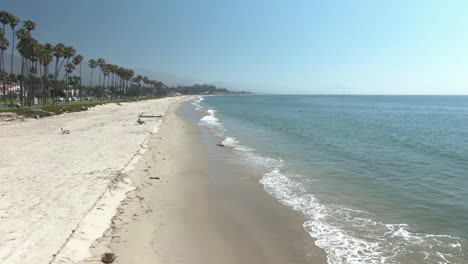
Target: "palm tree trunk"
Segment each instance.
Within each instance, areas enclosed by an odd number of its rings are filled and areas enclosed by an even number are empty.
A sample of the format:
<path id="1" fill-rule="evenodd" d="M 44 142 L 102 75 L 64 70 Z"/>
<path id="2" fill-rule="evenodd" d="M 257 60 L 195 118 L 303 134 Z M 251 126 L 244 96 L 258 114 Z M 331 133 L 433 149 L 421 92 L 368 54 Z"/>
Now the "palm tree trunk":
<path id="1" fill-rule="evenodd" d="M 19 81 L 20 85 L 20 104 L 23 105 L 23 99 L 24 83 L 25 82 L 24 78 L 21 78 L 20 83 Z"/>
<path id="2" fill-rule="evenodd" d="M 14 28 L 16 27 L 12 27 L 12 50 L 11 54 L 10 69 L 10 77 L 13 73 L 13 62 L 15 46 L 15 32 Z M 12 103 L 11 92 L 10 94 L 10 104 Z M 5 105 L 6 103 L 6 96 L 5 98 Z"/>
<path id="3" fill-rule="evenodd" d="M 20 81 L 20 101 L 22 106 L 24 104 L 23 97 L 24 97 L 25 81 L 24 69 L 25 65 L 25 60 L 24 56 L 21 56 L 21 71 L 22 79 Z"/>
<path id="4" fill-rule="evenodd" d="M 4 70 L 5 67 L 4 62 L 4 52 L 5 51 L 1 50 L 0 61 L 1 59 L 1 65 L 0 69 L 4 72 L 2 73 L 6 72 Z M 6 76 L 4 76 L 2 81 L 4 94 L 5 106 L 6 107 L 6 89 L 6 84 L 5 82 Z M 5 33 L 5 24 L 3 24 L 3 33 Z M 11 93 L 10 92 L 10 96 L 11 98 Z M 10 100 L 10 105 L 11 103 L 11 99 Z"/>
<path id="5" fill-rule="evenodd" d="M 80 77 L 79 82 L 79 97 L 81 101 L 82 98 L 82 87 L 81 76 L 82 72 L 81 63 L 79 65 L 79 79 Z"/>
<path id="6" fill-rule="evenodd" d="M 6 86 L 5 82 L 6 76 L 4 76 L 2 78 L 3 90 L 3 94 L 4 104 L 5 108 L 7 106 L 6 99 L 7 98 L 6 93 Z M 5 73 L 6 74 L 3 69 L 4 69 L 4 54 L 3 50 L 0 50 L 0 70 L 3 70 L 2 74 Z"/>
<path id="7" fill-rule="evenodd" d="M 57 82 L 58 70 L 59 57 L 57 55 L 55 65 L 54 83 L 53 92 L 52 98 L 53 102 L 54 105 L 56 103 L 55 100 L 57 92 L 57 88 L 58 84 Z"/>
<path id="8" fill-rule="evenodd" d="M 47 106 L 49 103 L 49 94 L 50 90 L 49 89 L 49 85 L 47 85 L 47 88 L 46 86 L 44 93 L 45 91 L 45 96 L 46 100 L 45 102 Z M 48 78 L 49 70 L 49 65 L 45 65 L 44 72 L 44 78 L 47 80 L 46 78 Z M 51 82 L 48 80 L 47 84 L 48 84 Z"/>
<path id="9" fill-rule="evenodd" d="M 90 82 L 89 86 L 91 89 L 92 84 L 92 80 L 94 68 L 91 68 Z"/>

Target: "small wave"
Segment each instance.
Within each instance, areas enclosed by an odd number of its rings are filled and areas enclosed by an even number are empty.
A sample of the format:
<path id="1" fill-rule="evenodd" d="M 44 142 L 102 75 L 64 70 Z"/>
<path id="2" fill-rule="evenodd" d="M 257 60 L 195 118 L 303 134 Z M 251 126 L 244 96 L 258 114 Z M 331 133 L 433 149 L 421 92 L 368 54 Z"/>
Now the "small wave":
<path id="1" fill-rule="evenodd" d="M 264 170 L 274 167 L 279 167 L 283 166 L 283 160 L 266 157 L 261 155 L 257 154 L 253 148 L 250 148 L 240 144 L 239 145 L 239 141 L 235 137 L 231 137 L 227 136 L 222 142 L 226 147 L 231 147 L 235 151 L 239 153 L 239 155 L 243 161 L 251 165 Z"/>
<path id="2" fill-rule="evenodd" d="M 237 139 L 233 137 L 226 137 L 222 142 L 223 145 L 228 146 L 234 147 L 235 146 L 239 143 Z"/>
<path id="3" fill-rule="evenodd" d="M 204 107 L 201 106 L 201 102 L 203 101 L 203 97 L 199 96 L 201 97 L 197 97 L 199 98 L 193 102 L 192 105 L 194 105 L 196 110 L 200 110 Z"/>
<path id="4" fill-rule="evenodd" d="M 209 109 L 206 113 L 208 114 L 206 115 L 200 119 L 200 124 L 205 125 L 211 126 L 219 128 L 223 126 L 222 125 L 219 121 L 219 120 L 215 115 L 215 110 L 211 109 Z"/>

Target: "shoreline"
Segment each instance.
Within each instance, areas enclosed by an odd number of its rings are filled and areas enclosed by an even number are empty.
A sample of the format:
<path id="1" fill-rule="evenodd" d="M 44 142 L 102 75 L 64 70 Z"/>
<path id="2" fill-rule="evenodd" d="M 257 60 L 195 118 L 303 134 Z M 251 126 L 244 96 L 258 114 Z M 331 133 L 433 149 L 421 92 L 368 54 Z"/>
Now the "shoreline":
<path id="1" fill-rule="evenodd" d="M 282 204 L 264 190 L 253 172 L 240 167 L 227 164 L 225 158 L 227 150 L 206 142 L 197 126 L 189 122 L 186 116 L 180 116 L 187 104 L 180 103 L 172 106 L 164 117 L 159 132 L 151 136 L 148 142 L 148 150 L 128 174 L 136 189 L 129 192 L 118 208 L 110 227 L 91 247 L 92 256 L 79 263 L 101 263 L 101 254 L 108 252 L 116 254 L 115 263 L 267 263 L 326 263 L 326 256 L 323 250 L 314 245 L 314 241 L 302 226 L 304 218 L 301 214 Z"/>

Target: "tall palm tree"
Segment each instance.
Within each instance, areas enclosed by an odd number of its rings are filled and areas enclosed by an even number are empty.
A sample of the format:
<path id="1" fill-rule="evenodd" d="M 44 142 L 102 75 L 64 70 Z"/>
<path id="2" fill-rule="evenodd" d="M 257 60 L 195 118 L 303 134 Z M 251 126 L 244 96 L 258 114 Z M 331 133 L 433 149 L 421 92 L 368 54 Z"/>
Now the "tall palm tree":
<path id="1" fill-rule="evenodd" d="M 53 55 L 55 58 L 55 63 L 54 82 L 54 88 L 53 97 L 56 97 L 57 95 L 57 88 L 58 84 L 57 81 L 59 73 L 61 66 L 59 66 L 60 58 L 62 58 L 64 56 L 65 46 L 63 43 L 58 43 L 54 46 L 53 51 Z"/>
<path id="2" fill-rule="evenodd" d="M 92 86 L 92 82 L 93 74 L 94 70 L 98 65 L 97 61 L 93 59 L 91 59 L 90 61 L 89 59 L 88 66 L 91 68 L 90 83 L 89 87 L 91 88 Z"/>
<path id="3" fill-rule="evenodd" d="M 146 94 L 147 95 L 149 94 L 147 94 L 148 92 L 148 85 L 150 80 L 149 80 L 147 76 L 144 76 L 142 80 L 144 89 Z"/>
<path id="4" fill-rule="evenodd" d="M 78 92 L 79 90 L 79 95 L 80 99 L 82 97 L 81 82 L 81 64 L 83 60 L 83 56 L 79 54 L 75 56 L 72 61 L 75 66 L 79 66 L 79 85 Z"/>
<path id="5" fill-rule="evenodd" d="M 30 88 L 29 99 L 29 104 L 31 105 L 35 104 L 36 100 L 37 92 L 37 87 L 36 82 L 38 70 L 38 63 L 39 57 L 42 52 L 42 46 L 37 40 L 33 39 L 31 39 L 30 46 L 30 50 L 28 54 L 31 65 L 30 70 Z"/>
<path id="6" fill-rule="evenodd" d="M 126 79 L 125 88 L 125 92 L 127 99 L 128 97 L 128 88 L 129 82 L 133 79 L 134 73 L 134 71 L 130 69 L 126 69 L 125 74 L 125 81 Z"/>
<path id="7" fill-rule="evenodd" d="M 109 91 L 108 87 L 109 85 L 110 65 L 111 64 L 105 64 L 102 66 L 103 78 L 103 91 L 106 91 L 106 100 L 108 99 L 108 95 Z M 106 77 L 107 79 L 107 87 L 106 84 Z"/>
<path id="8" fill-rule="evenodd" d="M 75 65 L 72 63 L 67 63 L 65 66 L 65 70 L 66 74 L 65 83 L 67 103 L 69 102 L 70 95 L 69 86 L 69 77 L 71 73 L 72 73 L 75 68 Z"/>
<path id="9" fill-rule="evenodd" d="M 20 94 L 21 102 L 23 105 L 23 102 L 25 91 L 29 92 L 32 88 L 31 75 L 33 72 L 31 71 L 33 66 L 34 58 L 37 62 L 36 55 L 38 42 L 31 37 L 31 31 L 35 29 L 35 24 L 32 20 L 28 20 L 23 22 L 23 27 L 15 33 L 20 40 L 17 46 L 18 51 L 19 51 L 22 57 L 21 74 L 23 75 L 20 83 L 21 89 Z M 12 104 L 12 93 L 10 93 L 10 104 Z M 26 73 L 30 77 L 26 79 Z M 30 96 L 31 92 L 27 95 Z M 30 103 L 33 101 L 29 101 Z"/>
<path id="10" fill-rule="evenodd" d="M 164 88 L 166 87 L 163 82 L 159 81 L 155 83 L 157 84 L 156 85 L 158 96 L 164 95 L 166 93 L 164 92 L 165 90 Z"/>
<path id="11" fill-rule="evenodd" d="M 6 11 L 1 11 L 0 14 L 0 22 L 2 25 L 2 31 L 1 35 L 2 35 L 1 39 L 3 46 L 9 46 L 4 44 L 9 44 L 8 41 L 5 36 L 6 32 L 5 30 L 5 26 L 10 23 L 11 17 L 13 15 Z M 0 69 L 3 73 L 5 71 L 4 58 L 4 50 L 7 48 L 3 49 L 3 47 L 1 53 L 0 57 L 1 65 Z M 5 90 L 6 92 L 5 85 L 5 78 L 4 76 L 2 82 L 3 88 L 3 92 L 5 103 L 5 108 L 6 106 L 6 95 Z"/>
<path id="12" fill-rule="evenodd" d="M 5 70 L 4 55 L 4 51 L 8 48 L 9 44 L 8 39 L 4 36 L 4 32 L 1 28 L 0 30 L 0 66 L 1 76 L 3 87 L 3 93 L 5 108 L 6 106 L 6 88 L 5 81 L 7 78 L 7 74 Z"/>
<path id="13" fill-rule="evenodd" d="M 23 22 L 24 28 L 30 32 L 30 31 L 34 30 L 36 26 L 35 22 L 34 22 L 30 20 L 27 20 Z"/>
<path id="14" fill-rule="evenodd" d="M 17 47 L 17 49 L 21 57 L 21 72 L 18 77 L 18 78 L 20 85 L 20 96 L 21 104 L 23 104 L 23 99 L 26 81 L 25 77 L 26 65 L 26 58 L 27 48 L 30 36 L 30 33 L 24 28 L 22 28 L 16 31 L 16 35 L 19 40 Z"/>
<path id="15" fill-rule="evenodd" d="M 48 75 L 48 68 L 53 59 L 53 49 L 54 47 L 49 43 L 47 43 L 43 45 L 41 53 L 39 59 L 39 61 L 43 68 L 43 74 L 41 82 L 42 87 L 43 99 L 43 105 L 48 104 L 48 99 L 49 95 L 48 86 L 49 82 L 47 77 Z M 45 88 L 44 86 L 44 82 L 46 82 Z"/>
<path id="16" fill-rule="evenodd" d="M 0 23 L 2 24 L 3 28 L 3 32 L 5 32 L 5 25 L 9 24 L 11 19 L 12 14 L 8 13 L 10 12 L 4 11 L 0 11 Z"/>
<path id="17" fill-rule="evenodd" d="M 69 64 L 71 59 L 72 59 L 74 55 L 75 57 L 76 51 L 72 46 L 65 46 L 63 55 L 64 59 L 66 62 L 65 64 Z"/>
<path id="18" fill-rule="evenodd" d="M 10 14 L 10 20 L 9 22 L 12 33 L 12 44 L 11 51 L 10 70 L 10 75 L 14 74 L 13 73 L 13 62 L 15 47 L 15 27 L 19 24 L 20 20 L 19 18 L 12 14 Z"/>
<path id="19" fill-rule="evenodd" d="M 100 87 L 101 85 L 101 79 L 102 71 L 105 64 L 106 66 L 106 61 L 104 59 L 100 58 L 98 60 L 97 58 L 97 63 L 100 69 L 99 82 Z"/>

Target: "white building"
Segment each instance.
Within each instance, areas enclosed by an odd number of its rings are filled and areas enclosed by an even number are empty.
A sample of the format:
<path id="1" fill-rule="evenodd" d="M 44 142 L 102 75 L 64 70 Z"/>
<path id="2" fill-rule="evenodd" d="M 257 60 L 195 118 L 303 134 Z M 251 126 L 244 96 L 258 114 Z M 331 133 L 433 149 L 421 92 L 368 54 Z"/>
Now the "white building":
<path id="1" fill-rule="evenodd" d="M 20 93 L 20 86 L 15 84 L 13 85 L 9 84 L 5 84 L 5 92 L 7 95 L 11 92 L 17 95 L 21 94 Z M 3 95 L 3 84 L 0 84 L 0 95 L 4 96 Z"/>

